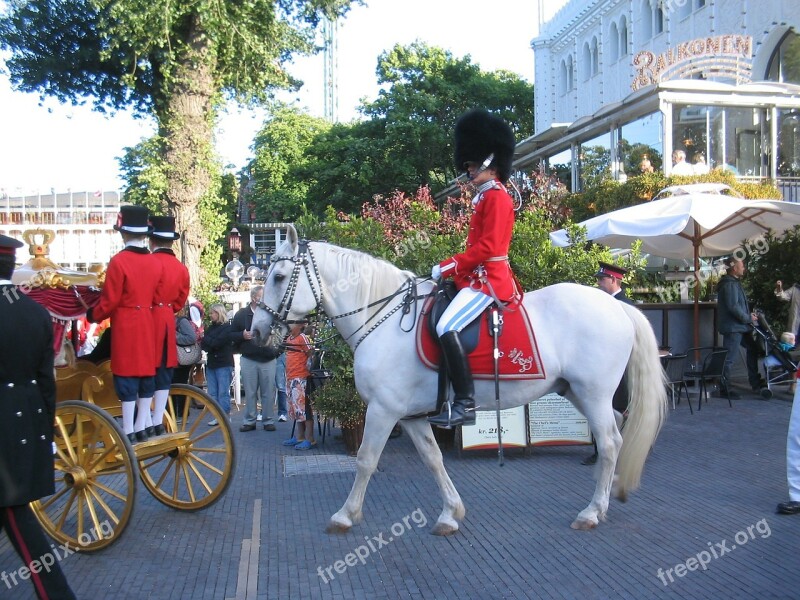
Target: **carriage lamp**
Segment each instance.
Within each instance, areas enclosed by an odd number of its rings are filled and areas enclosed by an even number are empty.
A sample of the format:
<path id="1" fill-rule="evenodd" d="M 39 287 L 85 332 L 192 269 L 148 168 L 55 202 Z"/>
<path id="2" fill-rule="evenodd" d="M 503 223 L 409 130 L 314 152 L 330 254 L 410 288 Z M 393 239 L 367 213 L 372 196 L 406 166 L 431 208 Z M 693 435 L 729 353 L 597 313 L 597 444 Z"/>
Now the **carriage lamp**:
<path id="1" fill-rule="evenodd" d="M 225 274 L 232 282 L 235 290 L 238 290 L 239 282 L 244 272 L 244 266 L 238 259 L 234 259 L 226 264 L 225 269 Z"/>

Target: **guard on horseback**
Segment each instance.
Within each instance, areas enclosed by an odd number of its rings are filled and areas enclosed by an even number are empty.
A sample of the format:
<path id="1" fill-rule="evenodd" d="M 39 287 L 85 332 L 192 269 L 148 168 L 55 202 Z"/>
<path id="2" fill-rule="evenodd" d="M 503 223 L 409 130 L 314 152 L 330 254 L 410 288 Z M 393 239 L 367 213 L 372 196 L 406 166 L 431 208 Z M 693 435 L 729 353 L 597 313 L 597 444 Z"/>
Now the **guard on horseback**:
<path id="1" fill-rule="evenodd" d="M 454 399 L 443 406 L 440 414 L 428 419 L 432 424 L 444 427 L 475 424 L 474 384 L 466 353 L 458 334 L 481 314 L 494 302 L 507 302 L 520 293 L 508 260 L 508 254 L 514 222 L 514 204 L 505 187 L 511 173 L 515 141 L 511 128 L 500 118 L 482 109 L 473 109 L 460 117 L 455 129 L 455 162 L 457 170 L 465 172 L 476 191 L 465 251 L 434 265 L 431 275 L 434 279 L 452 277 L 459 292 L 442 315 L 436 327 L 454 393 Z"/>

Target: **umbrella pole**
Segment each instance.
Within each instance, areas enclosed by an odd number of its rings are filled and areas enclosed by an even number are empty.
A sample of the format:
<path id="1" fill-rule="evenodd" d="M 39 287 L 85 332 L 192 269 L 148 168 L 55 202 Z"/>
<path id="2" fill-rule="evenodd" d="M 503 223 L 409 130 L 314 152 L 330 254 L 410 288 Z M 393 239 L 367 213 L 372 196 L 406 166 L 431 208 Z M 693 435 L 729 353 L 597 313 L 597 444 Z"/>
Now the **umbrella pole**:
<path id="1" fill-rule="evenodd" d="M 695 245 L 694 254 L 694 268 L 695 272 L 694 301 L 694 346 L 699 348 L 699 304 L 700 286 L 699 263 L 698 247 Z"/>

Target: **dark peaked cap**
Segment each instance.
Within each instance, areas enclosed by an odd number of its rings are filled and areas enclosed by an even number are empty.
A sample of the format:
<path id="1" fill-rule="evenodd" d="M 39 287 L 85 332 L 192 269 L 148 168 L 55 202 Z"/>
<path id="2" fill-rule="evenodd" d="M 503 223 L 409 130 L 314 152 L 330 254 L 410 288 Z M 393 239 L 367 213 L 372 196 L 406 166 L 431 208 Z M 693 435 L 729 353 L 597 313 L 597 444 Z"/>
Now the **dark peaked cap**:
<path id="1" fill-rule="evenodd" d="M 470 162 L 481 164 L 488 158 L 490 154 L 494 154 L 494 158 L 490 165 L 497 170 L 498 178 L 504 183 L 510 178 L 515 144 L 514 134 L 508 124 L 501 118 L 483 109 L 472 109 L 461 116 L 456 124 L 455 133 L 455 164 L 458 173 L 463 172 L 465 163 Z"/>

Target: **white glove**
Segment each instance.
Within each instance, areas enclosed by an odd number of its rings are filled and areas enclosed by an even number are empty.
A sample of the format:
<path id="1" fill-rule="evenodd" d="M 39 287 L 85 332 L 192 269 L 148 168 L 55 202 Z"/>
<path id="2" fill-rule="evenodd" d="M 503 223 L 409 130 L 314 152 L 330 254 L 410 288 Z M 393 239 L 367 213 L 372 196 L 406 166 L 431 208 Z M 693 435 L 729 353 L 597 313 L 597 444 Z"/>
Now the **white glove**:
<path id="1" fill-rule="evenodd" d="M 431 277 L 432 279 L 437 280 L 441 278 L 441 270 L 440 266 L 437 264 L 432 267 L 431 273 Z"/>

